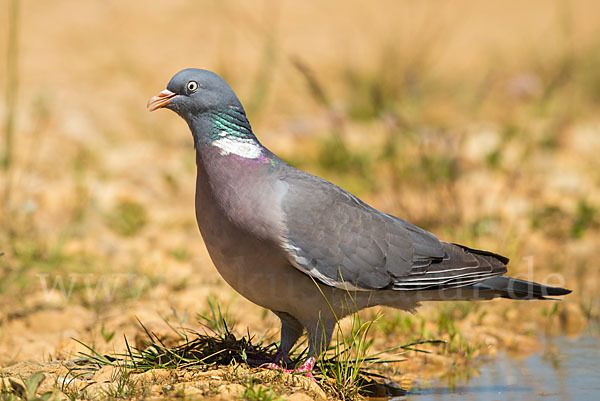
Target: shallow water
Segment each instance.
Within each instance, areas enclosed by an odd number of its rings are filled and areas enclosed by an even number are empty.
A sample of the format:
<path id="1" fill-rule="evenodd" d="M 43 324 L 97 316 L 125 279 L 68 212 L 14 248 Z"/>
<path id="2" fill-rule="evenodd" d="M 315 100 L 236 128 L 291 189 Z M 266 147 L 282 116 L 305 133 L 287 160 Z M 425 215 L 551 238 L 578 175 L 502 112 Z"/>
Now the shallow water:
<path id="1" fill-rule="evenodd" d="M 387 399 L 396 401 L 463 400 L 469 401 L 488 400 L 524 401 L 529 400 L 600 400 L 600 339 L 596 336 L 586 335 L 573 340 L 564 337 L 552 338 L 552 352 L 541 353 L 522 359 L 515 358 L 505 354 L 481 364 L 475 369 L 478 373 L 470 377 L 456 378 L 451 386 L 445 381 L 432 382 L 429 386 L 415 389 L 405 396 Z"/>

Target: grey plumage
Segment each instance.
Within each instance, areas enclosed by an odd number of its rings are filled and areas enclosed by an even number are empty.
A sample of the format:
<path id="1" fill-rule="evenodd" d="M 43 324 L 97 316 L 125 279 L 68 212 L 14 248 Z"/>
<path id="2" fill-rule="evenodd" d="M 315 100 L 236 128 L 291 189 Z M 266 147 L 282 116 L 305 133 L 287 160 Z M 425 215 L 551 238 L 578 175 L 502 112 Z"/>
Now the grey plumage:
<path id="1" fill-rule="evenodd" d="M 397 290 L 422 290 L 436 287 L 440 288 L 464 285 L 506 272 L 505 261 L 496 255 L 471 253 L 467 248 L 441 242 L 432 234 L 403 220 L 376 210 L 342 189 L 326 181 L 289 167 L 281 178 L 290 185 L 282 204 L 286 220 L 286 247 L 293 265 L 326 284 L 341 288 L 364 290 L 392 289 Z"/>
<path id="2" fill-rule="evenodd" d="M 336 319 L 368 306 L 385 305 L 413 311 L 421 301 L 452 299 L 491 299 L 497 297 L 521 299 L 544 299 L 549 296 L 565 295 L 571 291 L 503 277 L 509 259 L 496 254 L 438 240 L 436 236 L 406 221 L 374 209 L 353 195 L 329 182 L 291 167 L 263 146 L 254 135 L 237 96 L 219 75 L 204 70 L 188 69 L 175 74 L 163 92 L 151 99 L 148 105 L 151 110 L 163 107 L 176 111 L 188 124 L 194 137 L 197 166 L 196 213 L 199 228 L 215 266 L 226 281 L 246 298 L 276 313 L 282 324 L 282 340 L 277 360 L 286 360 L 288 352 L 306 328 L 308 332 L 311 355 L 317 354 L 329 344 Z"/>

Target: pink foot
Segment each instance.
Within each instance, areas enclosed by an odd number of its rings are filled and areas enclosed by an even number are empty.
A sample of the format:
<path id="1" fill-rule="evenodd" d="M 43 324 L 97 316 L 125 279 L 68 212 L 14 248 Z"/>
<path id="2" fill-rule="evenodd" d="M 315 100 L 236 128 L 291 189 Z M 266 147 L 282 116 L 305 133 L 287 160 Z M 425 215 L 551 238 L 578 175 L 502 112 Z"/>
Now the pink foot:
<path id="1" fill-rule="evenodd" d="M 312 372 L 316 361 L 316 357 L 309 357 L 298 369 L 292 370 L 294 369 L 285 369 L 278 365 L 274 363 L 267 363 L 260 366 L 268 369 L 281 370 L 287 373 L 295 374 L 304 373 L 305 376 L 310 378 L 316 382 L 316 380 L 313 375 Z"/>

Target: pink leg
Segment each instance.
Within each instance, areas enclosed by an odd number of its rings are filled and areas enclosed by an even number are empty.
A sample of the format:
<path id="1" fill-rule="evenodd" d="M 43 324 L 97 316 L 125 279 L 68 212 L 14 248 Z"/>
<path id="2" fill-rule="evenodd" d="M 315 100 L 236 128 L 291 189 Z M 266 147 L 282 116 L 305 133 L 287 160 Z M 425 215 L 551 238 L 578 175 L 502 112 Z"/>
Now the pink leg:
<path id="1" fill-rule="evenodd" d="M 278 365 L 274 363 L 267 363 L 260 366 L 269 369 L 281 370 L 287 373 L 297 374 L 300 373 L 304 373 L 304 375 L 310 378 L 314 381 L 317 381 L 312 374 L 312 371 L 316 362 L 316 357 L 310 357 L 297 369 L 294 370 L 290 369 L 285 369 Z"/>

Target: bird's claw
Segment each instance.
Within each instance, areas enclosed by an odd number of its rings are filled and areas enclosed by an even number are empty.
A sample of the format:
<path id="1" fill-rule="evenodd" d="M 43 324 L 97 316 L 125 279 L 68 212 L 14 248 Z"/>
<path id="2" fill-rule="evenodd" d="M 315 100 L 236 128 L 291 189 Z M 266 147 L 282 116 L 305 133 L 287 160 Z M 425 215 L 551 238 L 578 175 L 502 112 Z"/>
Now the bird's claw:
<path id="1" fill-rule="evenodd" d="M 264 368 L 276 370 L 280 370 L 286 373 L 295 374 L 303 374 L 307 377 L 311 378 L 312 380 L 316 382 L 316 380 L 312 373 L 316 361 L 315 357 L 309 357 L 298 369 L 286 369 L 275 363 L 266 363 L 260 366 Z"/>

